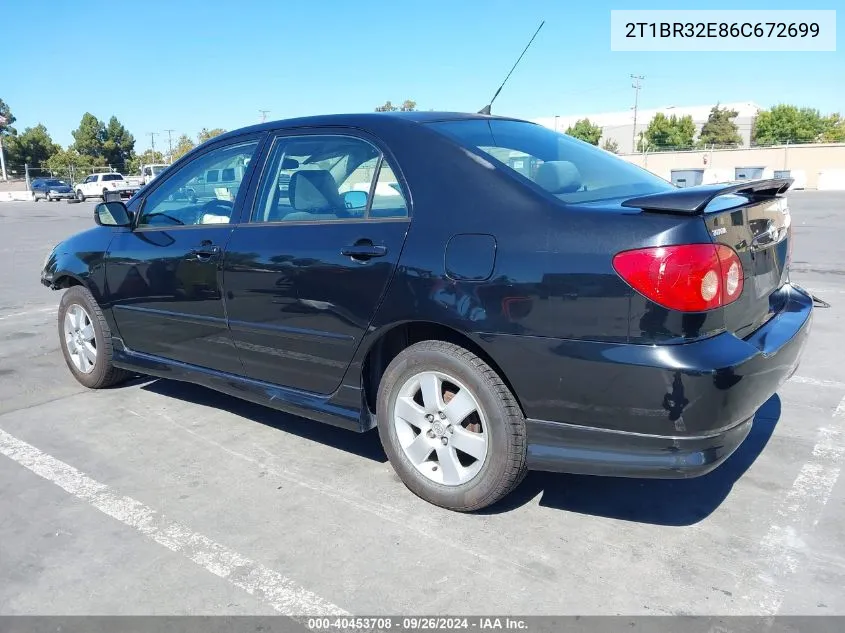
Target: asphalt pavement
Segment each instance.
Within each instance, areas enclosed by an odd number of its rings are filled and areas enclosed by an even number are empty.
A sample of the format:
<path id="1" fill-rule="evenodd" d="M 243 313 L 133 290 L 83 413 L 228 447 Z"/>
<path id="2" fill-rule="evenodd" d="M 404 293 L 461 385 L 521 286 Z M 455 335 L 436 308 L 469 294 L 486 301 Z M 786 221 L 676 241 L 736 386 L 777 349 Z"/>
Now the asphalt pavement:
<path id="1" fill-rule="evenodd" d="M 650 481 L 534 473 L 503 503 L 479 514 L 455 514 L 427 504 L 406 491 L 387 462 L 375 433 L 359 435 L 275 412 L 190 385 L 152 378 L 105 391 L 88 391 L 71 378 L 60 353 L 55 313 L 60 294 L 40 286 L 37 273 L 49 249 L 64 237 L 93 225 L 93 203 L 0 203 L 0 614 L 271 614 L 275 613 L 430 614 L 782 614 L 845 615 L 845 484 L 840 474 L 845 458 L 845 328 L 845 266 L 841 238 L 845 230 L 845 193 L 797 192 L 789 194 L 795 228 L 792 278 L 832 305 L 817 311 L 811 337 L 799 372 L 759 412 L 751 435 L 725 465 L 703 478 L 681 481 Z"/>

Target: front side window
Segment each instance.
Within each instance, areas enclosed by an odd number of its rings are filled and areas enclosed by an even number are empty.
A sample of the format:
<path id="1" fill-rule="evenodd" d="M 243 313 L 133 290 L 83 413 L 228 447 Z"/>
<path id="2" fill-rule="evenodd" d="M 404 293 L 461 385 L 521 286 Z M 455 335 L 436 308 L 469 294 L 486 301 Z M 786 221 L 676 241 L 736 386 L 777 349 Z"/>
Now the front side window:
<path id="1" fill-rule="evenodd" d="M 171 175 L 145 198 L 137 227 L 168 227 L 229 222 L 245 171 L 246 166 L 257 148 L 258 140 L 222 147 L 199 155 Z M 225 182 L 206 182 L 205 177 L 209 171 L 233 170 L 233 179 Z"/>
<path id="2" fill-rule="evenodd" d="M 264 172 L 252 218 L 256 222 L 323 221 L 366 219 L 370 205 L 370 193 L 380 165 L 384 162 L 378 149 L 367 141 L 347 136 L 314 135 L 295 137 L 283 137 L 276 139 Z"/>
<path id="3" fill-rule="evenodd" d="M 566 203 L 581 203 L 628 198 L 673 189 L 671 184 L 647 171 L 592 145 L 532 123 L 506 120 L 467 119 L 454 121 L 443 121 L 429 124 L 467 149 L 483 152 L 484 157 L 517 173 Z"/>

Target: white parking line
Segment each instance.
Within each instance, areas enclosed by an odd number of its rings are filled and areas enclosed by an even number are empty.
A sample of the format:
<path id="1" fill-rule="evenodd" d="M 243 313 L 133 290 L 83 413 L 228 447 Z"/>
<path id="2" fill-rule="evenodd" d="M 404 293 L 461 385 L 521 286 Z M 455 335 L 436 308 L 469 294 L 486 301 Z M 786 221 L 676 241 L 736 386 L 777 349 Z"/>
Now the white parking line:
<path id="1" fill-rule="evenodd" d="M 763 551 L 765 567 L 759 577 L 769 589 L 756 600 L 763 615 L 777 615 L 784 601 L 784 590 L 778 585 L 783 579 L 797 571 L 800 557 L 806 549 L 805 534 L 817 525 L 841 473 L 840 465 L 845 452 L 843 429 L 835 425 L 819 429 L 816 443 L 813 448 L 811 459 L 803 466 L 777 510 L 780 521 L 772 524 L 760 544 Z M 845 419 L 845 397 L 833 413 L 834 423 Z"/>
<path id="2" fill-rule="evenodd" d="M 48 307 L 8 314 L 0 317 L 0 322 L 8 319 L 31 315 L 36 314 L 50 312 L 58 312 L 58 306 L 52 306 Z"/>
<path id="3" fill-rule="evenodd" d="M 300 586 L 291 579 L 216 542 L 202 534 L 195 532 L 185 525 L 168 519 L 150 507 L 134 499 L 114 492 L 106 485 L 94 480 L 75 468 L 0 430 L 0 453 L 111 517 L 134 529 L 172 551 L 182 555 L 208 571 L 263 601 L 281 614 L 290 616 L 327 615 L 349 615 L 344 610 Z"/>

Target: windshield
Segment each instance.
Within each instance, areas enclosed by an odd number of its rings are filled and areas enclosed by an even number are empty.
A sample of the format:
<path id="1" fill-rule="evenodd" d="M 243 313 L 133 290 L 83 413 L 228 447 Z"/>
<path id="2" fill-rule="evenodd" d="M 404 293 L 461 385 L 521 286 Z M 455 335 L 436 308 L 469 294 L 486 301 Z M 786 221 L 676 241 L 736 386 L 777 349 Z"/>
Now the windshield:
<path id="1" fill-rule="evenodd" d="M 531 181 L 564 202 L 579 203 L 632 197 L 672 189 L 670 183 L 597 147 L 539 125 L 520 121 L 468 119 L 431 123 L 438 131 L 452 138 L 465 147 L 481 152 L 487 158 Z"/>
<path id="2" fill-rule="evenodd" d="M 164 165 L 155 165 L 151 167 L 152 173 L 154 175 L 158 175 L 167 167 Z"/>

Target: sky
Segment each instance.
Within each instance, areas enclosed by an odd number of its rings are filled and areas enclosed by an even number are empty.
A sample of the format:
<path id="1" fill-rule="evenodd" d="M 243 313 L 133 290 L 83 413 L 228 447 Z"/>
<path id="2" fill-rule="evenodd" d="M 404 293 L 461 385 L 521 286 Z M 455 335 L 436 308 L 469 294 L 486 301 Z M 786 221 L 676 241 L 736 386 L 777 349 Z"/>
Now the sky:
<path id="1" fill-rule="evenodd" d="M 421 109 L 476 112 L 489 100 L 542 20 L 546 23 L 494 105 L 492 113 L 525 118 L 625 110 L 632 106 L 634 95 L 630 74 L 644 75 L 638 103 L 643 108 L 752 101 L 766 108 L 781 102 L 845 113 L 845 6 L 838 0 L 811 4 L 778 1 L 710 2 L 707 8 L 780 9 L 838 9 L 837 53 L 672 53 L 614 52 L 610 51 L 610 9 L 679 9 L 678 2 L 568 2 L 564 0 L 177 0 L 162 1 L 4 0 L 2 10 L 0 96 L 11 108 L 19 131 L 43 122 L 55 141 L 66 146 L 86 110 L 104 121 L 114 114 L 136 136 L 136 152 L 149 148 L 153 131 L 157 150 L 166 147 L 168 129 L 194 137 L 202 127 L 233 129 L 258 122 L 264 109 L 269 120 L 322 113 L 368 111 L 390 99 L 394 104 L 413 98 Z"/>

